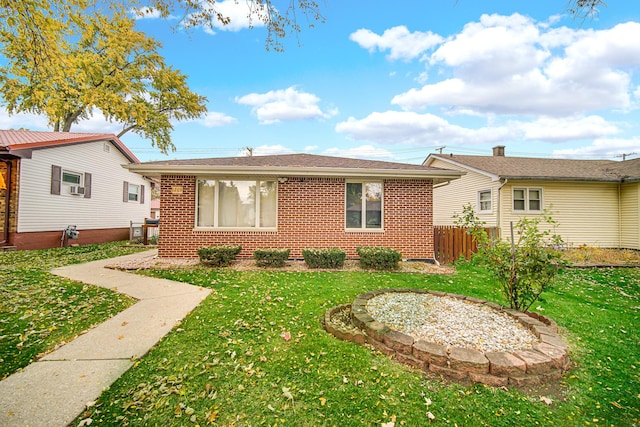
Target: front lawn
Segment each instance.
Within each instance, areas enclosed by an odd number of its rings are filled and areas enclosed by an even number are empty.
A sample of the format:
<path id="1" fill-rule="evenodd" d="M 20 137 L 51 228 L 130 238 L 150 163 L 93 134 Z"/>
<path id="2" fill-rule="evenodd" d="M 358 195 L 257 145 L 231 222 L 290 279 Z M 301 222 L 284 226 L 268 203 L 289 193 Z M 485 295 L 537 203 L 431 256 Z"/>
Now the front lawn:
<path id="1" fill-rule="evenodd" d="M 12 251 L 0 252 L 0 379 L 26 366 L 40 355 L 50 350 L 60 343 L 71 340 L 78 334 L 118 313 L 133 303 L 132 299 L 112 291 L 72 281 L 49 273 L 52 268 L 128 254 L 140 250 L 140 248 L 124 245 L 120 242 L 105 244 L 31 251 Z"/>
<path id="2" fill-rule="evenodd" d="M 405 367 L 370 349 L 336 339 L 324 331 L 320 322 L 327 308 L 352 301 L 356 295 L 369 290 L 394 287 L 430 289 L 459 293 L 504 303 L 489 275 L 471 264 L 461 264 L 454 275 L 431 275 L 404 273 L 235 271 L 194 268 L 145 272 L 152 275 L 211 288 L 214 292 L 175 329 L 101 396 L 100 400 L 75 421 L 91 419 L 94 425 L 115 425 L 326 426 L 510 425 L 605 425 L 628 426 L 640 423 L 640 273 L 638 269 L 571 270 L 561 273 L 559 285 L 547 294 L 546 300 L 534 306 L 559 324 L 575 365 L 559 385 L 524 393 L 514 390 L 450 383 Z"/>

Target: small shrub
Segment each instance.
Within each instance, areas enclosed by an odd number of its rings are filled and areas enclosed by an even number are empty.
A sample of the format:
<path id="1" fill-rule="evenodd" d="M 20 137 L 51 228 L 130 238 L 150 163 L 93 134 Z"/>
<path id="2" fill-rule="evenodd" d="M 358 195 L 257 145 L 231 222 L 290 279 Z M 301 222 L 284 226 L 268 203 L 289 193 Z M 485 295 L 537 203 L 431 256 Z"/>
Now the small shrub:
<path id="1" fill-rule="evenodd" d="M 309 268 L 342 268 L 346 257 L 346 252 L 339 248 L 311 248 L 309 249 L 303 249 L 302 254 L 305 262 Z"/>
<path id="2" fill-rule="evenodd" d="M 262 267 L 282 267 L 285 265 L 285 261 L 289 258 L 290 250 L 288 249 L 258 249 L 254 251 L 254 257 L 257 266 Z"/>
<path id="3" fill-rule="evenodd" d="M 200 262 L 207 265 L 217 267 L 229 265 L 241 251 L 242 247 L 239 245 L 219 245 L 217 246 L 211 246 L 200 248 L 198 251 Z"/>
<path id="4" fill-rule="evenodd" d="M 362 268 L 380 270 L 392 270 L 398 268 L 398 264 L 401 259 L 401 254 L 394 249 L 386 247 L 378 247 L 365 246 L 357 248 L 357 252 L 360 258 L 360 263 Z"/>
<path id="5" fill-rule="evenodd" d="M 528 311 L 532 304 L 542 297 L 543 293 L 551 288 L 560 269 L 568 264 L 562 259 L 562 253 L 557 249 L 565 246 L 561 236 L 556 233 L 557 223 L 546 209 L 542 215 L 531 218 L 523 217 L 514 226 L 511 222 L 511 242 L 496 237 L 491 238 L 484 228 L 484 223 L 476 215 L 471 204 L 463 205 L 463 213 L 454 215 L 456 225 L 468 228 L 467 233 L 472 234 L 478 243 L 478 252 L 476 256 L 493 274 L 501 286 L 503 294 L 511 308 L 521 311 Z M 541 224 L 545 225 L 547 229 L 542 229 Z"/>

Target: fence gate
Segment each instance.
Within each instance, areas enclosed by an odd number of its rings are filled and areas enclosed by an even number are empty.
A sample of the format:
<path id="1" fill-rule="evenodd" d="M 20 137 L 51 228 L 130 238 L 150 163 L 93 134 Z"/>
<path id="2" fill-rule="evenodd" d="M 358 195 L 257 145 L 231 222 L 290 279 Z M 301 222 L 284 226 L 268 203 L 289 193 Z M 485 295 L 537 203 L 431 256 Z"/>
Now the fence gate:
<path id="1" fill-rule="evenodd" d="M 444 264 L 448 263 L 452 263 L 462 256 L 468 259 L 477 251 L 477 243 L 471 234 L 467 234 L 467 228 L 463 227 L 449 226 L 434 226 L 434 252 L 437 261 Z M 495 229 L 486 228 L 487 233 L 495 233 Z"/>

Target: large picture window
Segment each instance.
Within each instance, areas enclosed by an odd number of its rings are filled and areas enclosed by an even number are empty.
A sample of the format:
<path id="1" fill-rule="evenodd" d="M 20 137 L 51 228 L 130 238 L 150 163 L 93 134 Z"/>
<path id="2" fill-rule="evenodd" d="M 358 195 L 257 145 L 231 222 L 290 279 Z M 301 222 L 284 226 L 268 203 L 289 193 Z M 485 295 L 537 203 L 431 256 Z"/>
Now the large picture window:
<path id="1" fill-rule="evenodd" d="M 197 184 L 197 211 L 196 226 L 201 227 L 228 228 L 276 228 L 277 222 L 276 218 L 277 206 L 277 182 L 267 180 L 210 180 L 200 179 Z"/>
<path id="2" fill-rule="evenodd" d="M 513 188 L 513 210 L 517 212 L 540 212 L 542 209 L 542 188 Z"/>
<path id="3" fill-rule="evenodd" d="M 383 223 L 382 207 L 383 199 L 383 185 L 379 182 L 348 182 L 346 185 L 346 203 L 345 207 L 346 213 L 346 229 L 382 229 Z"/>

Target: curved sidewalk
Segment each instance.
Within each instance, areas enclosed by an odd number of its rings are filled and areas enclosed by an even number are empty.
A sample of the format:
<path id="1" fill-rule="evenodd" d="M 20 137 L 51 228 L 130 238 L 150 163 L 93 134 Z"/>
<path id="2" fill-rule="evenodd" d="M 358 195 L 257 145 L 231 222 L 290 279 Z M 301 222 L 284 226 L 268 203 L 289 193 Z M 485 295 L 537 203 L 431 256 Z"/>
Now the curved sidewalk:
<path id="1" fill-rule="evenodd" d="M 210 290 L 183 283 L 147 277 L 105 268 L 116 260 L 155 256 L 155 251 L 147 251 L 126 256 L 57 268 L 52 273 L 78 281 L 111 289 L 138 299 L 137 303 L 18 372 L 0 381 L 0 426 L 65 427 L 70 423 L 85 409 L 87 404 L 97 399 L 104 389 L 108 387 L 188 314 L 209 294 Z"/>

